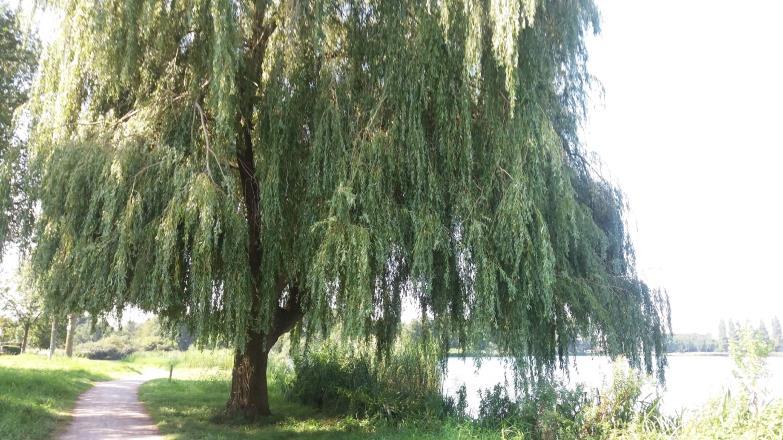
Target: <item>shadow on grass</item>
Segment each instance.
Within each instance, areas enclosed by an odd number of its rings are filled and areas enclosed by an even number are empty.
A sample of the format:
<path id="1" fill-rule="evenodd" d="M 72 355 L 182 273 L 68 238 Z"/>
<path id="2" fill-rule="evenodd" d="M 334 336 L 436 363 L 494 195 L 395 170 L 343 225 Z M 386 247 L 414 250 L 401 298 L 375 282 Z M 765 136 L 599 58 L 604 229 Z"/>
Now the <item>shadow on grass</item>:
<path id="1" fill-rule="evenodd" d="M 140 398 L 157 423 L 162 433 L 170 435 L 177 439 L 288 439 L 374 439 L 378 438 L 395 439 L 421 438 L 422 431 L 409 432 L 404 429 L 378 427 L 365 420 L 359 420 L 349 417 L 327 415 L 313 408 L 284 400 L 279 391 L 273 388 L 270 394 L 270 404 L 275 414 L 269 417 L 251 421 L 240 418 L 227 418 L 223 412 L 230 389 L 228 380 L 174 380 L 160 379 L 143 384 L 140 390 Z M 436 432 L 430 432 L 426 437 L 439 438 Z"/>

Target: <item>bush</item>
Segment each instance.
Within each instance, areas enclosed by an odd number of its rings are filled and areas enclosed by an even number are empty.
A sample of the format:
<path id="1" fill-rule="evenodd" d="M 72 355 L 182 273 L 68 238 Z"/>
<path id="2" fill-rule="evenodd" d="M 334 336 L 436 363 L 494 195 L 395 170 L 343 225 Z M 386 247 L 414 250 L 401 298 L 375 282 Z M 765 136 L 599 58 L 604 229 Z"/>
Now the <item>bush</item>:
<path id="1" fill-rule="evenodd" d="M 75 348 L 75 353 L 79 356 L 94 360 L 119 360 L 123 359 L 136 351 L 136 347 L 131 342 L 130 337 L 124 335 L 117 334 L 98 340 L 98 341 L 81 344 Z"/>
<path id="2" fill-rule="evenodd" d="M 441 376 L 439 367 L 421 346 L 410 344 L 401 345 L 388 356 L 380 358 L 369 350 L 360 348 L 349 349 L 332 342 L 326 342 L 321 347 L 294 358 L 294 376 L 284 385 L 286 397 L 332 412 L 360 417 L 379 418 L 393 422 L 442 418 L 453 411 L 453 403 L 443 398 L 440 392 Z"/>
<path id="3" fill-rule="evenodd" d="M 17 355 L 21 354 L 21 347 L 16 345 L 2 345 L 4 346 L 0 346 L 0 354 Z"/>
<path id="4" fill-rule="evenodd" d="M 167 352 L 177 350 L 178 348 L 175 342 L 169 339 L 164 338 L 159 336 L 150 336 L 142 338 L 138 343 L 137 346 L 140 351 L 154 351 Z"/>
<path id="5" fill-rule="evenodd" d="M 580 422 L 582 437 L 605 438 L 611 432 L 621 430 L 634 423 L 644 423 L 656 429 L 670 425 L 667 419 L 660 414 L 660 398 L 657 394 L 642 398 L 642 389 L 645 379 L 640 373 L 621 364 L 615 364 L 613 379 L 606 389 L 599 391 L 592 399 L 593 403 L 587 407 Z"/>
<path id="6" fill-rule="evenodd" d="M 476 423 L 481 427 L 496 430 L 507 431 L 512 428 L 524 439 L 547 439 L 551 438 L 568 439 L 580 438 L 580 415 L 591 401 L 580 386 L 571 391 L 561 383 L 542 380 L 530 389 L 528 393 L 518 399 L 510 397 L 505 387 L 497 385 L 490 391 L 480 392 L 479 414 Z"/>
<path id="7" fill-rule="evenodd" d="M 479 427 L 504 432 L 510 430 L 525 439 L 598 439 L 611 438 L 637 424 L 660 430 L 669 425 L 668 420 L 659 414 L 658 407 L 659 400 L 656 395 L 649 399 L 642 398 L 643 377 L 626 366 L 616 365 L 612 382 L 605 389 L 588 394 L 581 386 L 571 390 L 563 383 L 553 380 L 541 380 L 518 398 L 512 398 L 504 387 L 497 384 L 493 390 L 481 392 L 478 417 L 475 422 Z"/>

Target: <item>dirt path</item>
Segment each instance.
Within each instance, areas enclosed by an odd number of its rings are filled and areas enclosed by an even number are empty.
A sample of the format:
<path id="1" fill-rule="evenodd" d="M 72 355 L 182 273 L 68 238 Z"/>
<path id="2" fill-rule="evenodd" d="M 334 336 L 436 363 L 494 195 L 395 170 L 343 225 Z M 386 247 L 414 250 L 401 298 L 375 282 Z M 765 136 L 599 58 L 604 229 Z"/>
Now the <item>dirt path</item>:
<path id="1" fill-rule="evenodd" d="M 154 423 L 138 399 L 138 388 L 142 383 L 161 376 L 159 372 L 146 372 L 145 374 L 132 376 L 122 379 L 98 383 L 80 396 L 73 412 L 73 420 L 65 432 L 58 438 L 62 440 L 125 439 L 161 440 L 163 439 Z"/>

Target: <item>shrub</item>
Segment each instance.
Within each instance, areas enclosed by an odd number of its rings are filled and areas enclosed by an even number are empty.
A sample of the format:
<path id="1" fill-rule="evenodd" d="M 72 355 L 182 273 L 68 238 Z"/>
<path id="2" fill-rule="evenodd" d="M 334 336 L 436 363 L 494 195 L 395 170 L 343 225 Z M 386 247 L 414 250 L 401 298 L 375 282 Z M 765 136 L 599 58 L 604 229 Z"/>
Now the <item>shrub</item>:
<path id="1" fill-rule="evenodd" d="M 580 421 L 581 427 L 581 433 L 582 437 L 603 438 L 607 437 L 610 432 L 619 430 L 638 422 L 652 423 L 657 427 L 666 425 L 665 419 L 660 413 L 660 396 L 656 394 L 642 398 L 642 387 L 645 381 L 644 377 L 637 371 L 630 368 L 624 364 L 617 363 L 614 367 L 612 382 L 604 389 L 598 392 L 593 396 L 591 405 L 587 406 Z"/>
<path id="2" fill-rule="evenodd" d="M 392 422 L 429 420 L 443 417 L 454 410 L 453 403 L 443 398 L 440 392 L 441 376 L 439 367 L 427 355 L 428 351 L 415 344 L 401 344 L 390 354 L 382 358 L 363 348 L 345 348 L 334 342 L 328 341 L 318 348 L 294 358 L 294 377 L 284 386 L 287 397 L 328 411 L 360 417 L 380 418 Z"/>
<path id="3" fill-rule="evenodd" d="M 658 412 L 659 402 L 657 394 L 643 399 L 642 394 L 643 376 L 625 366 L 616 364 L 612 381 L 604 390 L 588 393 L 580 386 L 570 390 L 564 383 L 554 380 L 541 380 L 518 398 L 510 397 L 505 387 L 497 385 L 491 390 L 480 392 L 479 412 L 475 424 L 485 429 L 505 431 L 511 429 L 524 439 L 595 439 L 614 438 L 619 433 L 626 433 L 631 426 L 642 426 L 649 432 L 670 432 L 670 422 Z"/>
<path id="4" fill-rule="evenodd" d="M 733 374 L 740 388 L 741 392 L 747 399 L 749 404 L 758 410 L 763 399 L 763 391 L 762 382 L 767 376 L 767 359 L 773 348 L 772 343 L 762 336 L 758 334 L 749 326 L 742 326 L 738 329 L 736 337 L 729 342 L 729 352 L 734 363 Z"/>
<path id="5" fill-rule="evenodd" d="M 137 344 L 137 346 L 140 351 L 158 351 L 167 352 L 179 349 L 174 341 L 160 336 L 149 336 L 141 339 Z"/>
<path id="6" fill-rule="evenodd" d="M 21 347 L 16 345 L 2 345 L 4 346 L 0 346 L 0 354 L 18 355 L 21 354 Z"/>
<path id="7" fill-rule="evenodd" d="M 505 387 L 497 385 L 492 389 L 480 393 L 479 413 L 476 422 L 481 427 L 501 431 L 516 429 L 523 439 L 548 439 L 552 438 L 567 439 L 582 438 L 578 435 L 580 430 L 580 415 L 591 401 L 581 387 L 571 390 L 559 382 L 542 380 L 534 386 L 524 395 L 517 399 L 510 397 Z"/>
<path id="8" fill-rule="evenodd" d="M 131 342 L 130 337 L 124 335 L 116 334 L 99 340 L 98 341 L 81 344 L 75 348 L 75 352 L 79 356 L 95 360 L 121 360 L 136 351 L 136 347 Z"/>
<path id="9" fill-rule="evenodd" d="M 740 439 L 783 439 L 783 401 L 775 402 L 755 408 L 751 405 L 750 396 L 742 392 L 737 397 L 727 393 L 723 398 L 712 401 L 704 407 L 691 419 L 685 423 L 678 438 L 686 439 L 691 438 Z"/>

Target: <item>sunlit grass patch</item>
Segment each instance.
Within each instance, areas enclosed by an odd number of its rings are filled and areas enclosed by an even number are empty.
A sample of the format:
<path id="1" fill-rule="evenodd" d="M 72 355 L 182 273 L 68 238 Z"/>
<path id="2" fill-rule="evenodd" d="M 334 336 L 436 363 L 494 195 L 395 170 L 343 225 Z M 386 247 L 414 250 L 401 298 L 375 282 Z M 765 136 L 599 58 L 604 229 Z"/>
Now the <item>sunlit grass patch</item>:
<path id="1" fill-rule="evenodd" d="M 70 411 L 79 395 L 88 389 L 97 381 L 106 380 L 135 371 L 132 367 L 114 362 L 85 360 L 85 359 L 56 357 L 50 360 L 38 355 L 0 356 L 0 438 L 5 440 L 49 438 L 58 425 L 68 420 Z"/>

